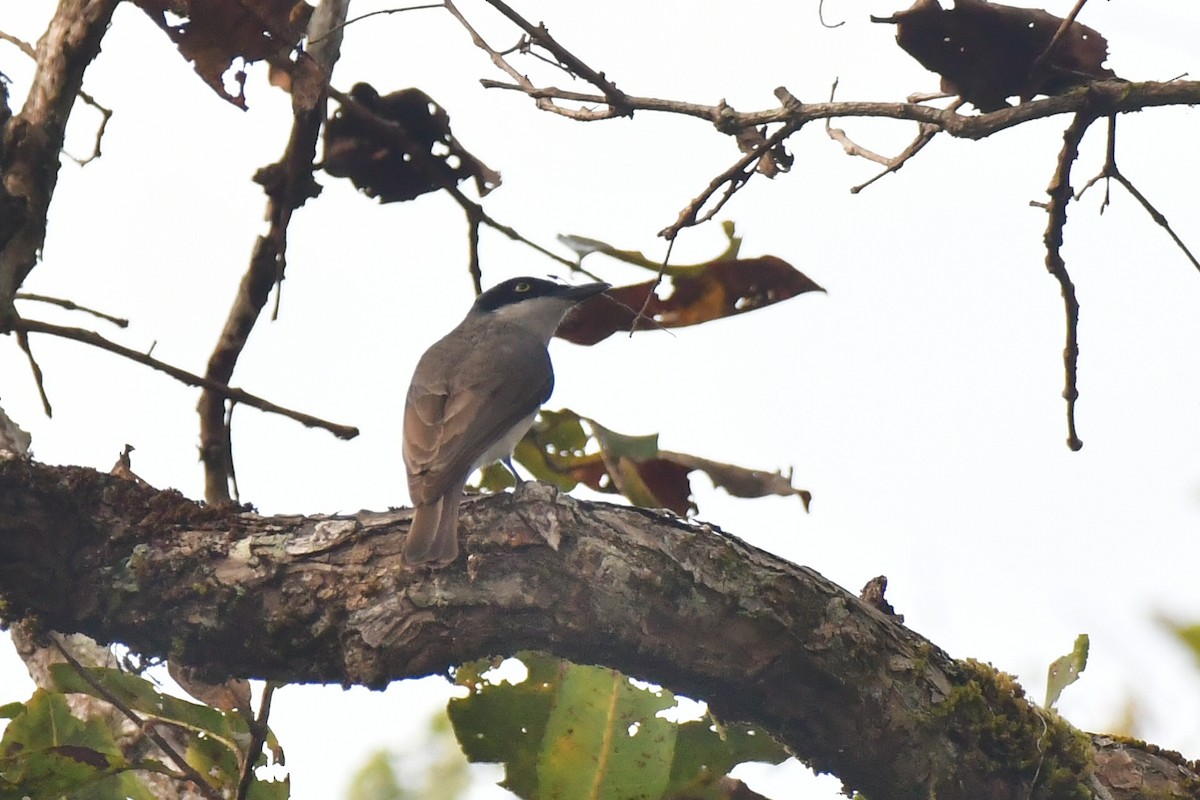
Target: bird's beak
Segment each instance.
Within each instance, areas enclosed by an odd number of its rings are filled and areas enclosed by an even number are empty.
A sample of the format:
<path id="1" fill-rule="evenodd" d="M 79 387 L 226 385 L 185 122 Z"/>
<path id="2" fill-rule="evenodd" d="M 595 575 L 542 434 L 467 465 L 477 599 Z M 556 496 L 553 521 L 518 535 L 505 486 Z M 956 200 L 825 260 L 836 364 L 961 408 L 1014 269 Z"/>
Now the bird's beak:
<path id="1" fill-rule="evenodd" d="M 597 282 L 574 286 L 564 286 L 562 293 L 558 296 L 576 303 L 584 301 L 611 288 L 610 284 L 603 282 Z"/>

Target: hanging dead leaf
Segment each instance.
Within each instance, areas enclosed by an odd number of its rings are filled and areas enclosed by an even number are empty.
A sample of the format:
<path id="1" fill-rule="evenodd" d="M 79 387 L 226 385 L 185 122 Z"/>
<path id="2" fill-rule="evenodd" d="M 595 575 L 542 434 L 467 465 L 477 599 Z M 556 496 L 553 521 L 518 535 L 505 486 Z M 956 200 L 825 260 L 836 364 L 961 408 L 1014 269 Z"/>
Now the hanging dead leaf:
<path id="1" fill-rule="evenodd" d="M 654 323 L 639 321 L 636 329 L 683 327 L 748 312 L 771 305 L 807 292 L 825 290 L 782 259 L 772 256 L 763 257 L 716 261 L 693 268 L 686 274 L 673 274 L 663 281 L 671 289 L 665 298 L 655 293 L 655 280 L 614 288 L 579 305 L 567 316 L 556 335 L 574 343 L 588 345 L 594 344 L 619 331 L 632 331 L 637 314 L 650 294 L 645 313 Z"/>
<path id="2" fill-rule="evenodd" d="M 246 109 L 244 90 L 245 72 L 241 69 L 234 73 L 233 81 L 237 86 L 237 94 L 232 94 L 227 87 L 226 77 L 236 59 L 248 64 L 272 56 L 287 57 L 304 35 L 313 8 L 301 0 L 133 0 L 170 37 L 184 57 L 192 63 L 196 72 L 219 95 L 240 108 Z M 183 21 L 171 25 L 167 18 L 167 13 Z"/>
<path id="3" fill-rule="evenodd" d="M 727 464 L 687 454 L 660 450 L 657 435 L 630 436 L 613 431 L 568 409 L 557 411 L 542 410 L 531 430 L 517 446 L 513 457 L 538 480 L 552 483 L 567 492 L 581 483 L 598 492 L 622 495 L 633 504 L 650 508 L 666 508 L 684 517 L 697 511 L 690 481 L 690 472 L 701 471 L 708 475 L 713 484 L 738 497 L 755 498 L 771 495 L 800 497 L 807 512 L 811 498 L 810 492 L 792 486 L 790 476 Z M 479 487 L 489 491 L 499 491 L 513 483 L 504 467 L 485 471 Z"/>
<path id="4" fill-rule="evenodd" d="M 344 109 L 339 110 L 326 125 L 323 169 L 331 175 L 348 178 L 364 193 L 385 203 L 411 200 L 423 194 L 454 185 L 469 177 L 474 179 L 479 193 L 485 195 L 500 184 L 500 175 L 468 152 L 451 133 L 447 112 L 419 89 L 410 88 L 382 96 L 369 84 L 360 83 L 351 88 L 350 97 L 383 120 L 395 123 L 403 132 L 384 131 Z"/>
<path id="5" fill-rule="evenodd" d="M 707 474 L 716 487 L 725 489 L 732 496 L 744 498 L 759 498 L 772 495 L 779 496 L 798 496 L 807 512 L 811 501 L 811 492 L 791 486 L 792 475 L 779 472 L 767 472 L 714 461 L 687 454 L 664 451 L 659 454 L 664 458 L 693 470 L 700 470 Z"/>
<path id="6" fill-rule="evenodd" d="M 1108 56 L 1106 39 L 1093 29 L 1074 20 L 1049 54 L 1042 58 L 1064 20 L 1041 9 L 1013 7 L 980 0 L 955 0 L 953 9 L 945 9 L 935 0 L 919 0 L 909 9 L 885 18 L 871 17 L 874 22 L 897 24 L 897 43 L 927 69 L 942 75 L 942 91 L 958 95 L 986 113 L 1008 107 L 1007 98 L 1016 96 L 1024 102 L 1040 94 L 1058 94 L 1099 79 L 1116 77 L 1103 63 Z"/>

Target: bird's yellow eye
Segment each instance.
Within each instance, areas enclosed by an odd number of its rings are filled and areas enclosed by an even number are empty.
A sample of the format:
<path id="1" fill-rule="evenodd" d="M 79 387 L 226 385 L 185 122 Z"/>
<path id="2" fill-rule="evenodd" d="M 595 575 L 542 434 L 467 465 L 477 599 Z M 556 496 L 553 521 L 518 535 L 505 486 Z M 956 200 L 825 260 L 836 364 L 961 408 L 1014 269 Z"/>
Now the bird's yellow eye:
<path id="1" fill-rule="evenodd" d="M 523 293 L 529 291 L 531 287 L 530 283 L 524 282 L 519 282 L 514 286 L 514 290 L 519 293 Z"/>

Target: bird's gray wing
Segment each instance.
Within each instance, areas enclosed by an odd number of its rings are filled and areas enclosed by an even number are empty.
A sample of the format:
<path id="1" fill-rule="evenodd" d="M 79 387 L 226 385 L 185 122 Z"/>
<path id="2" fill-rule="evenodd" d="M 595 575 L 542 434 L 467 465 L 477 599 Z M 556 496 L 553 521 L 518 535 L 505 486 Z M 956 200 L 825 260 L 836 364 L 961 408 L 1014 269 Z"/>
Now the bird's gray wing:
<path id="1" fill-rule="evenodd" d="M 449 337 L 431 347 L 419 363 L 406 400 L 403 454 L 408 472 L 410 495 L 414 504 L 430 503 L 466 478 L 473 465 L 490 446 L 524 418 L 532 414 L 548 398 L 553 387 L 553 372 L 545 344 L 519 331 L 477 342 Z"/>

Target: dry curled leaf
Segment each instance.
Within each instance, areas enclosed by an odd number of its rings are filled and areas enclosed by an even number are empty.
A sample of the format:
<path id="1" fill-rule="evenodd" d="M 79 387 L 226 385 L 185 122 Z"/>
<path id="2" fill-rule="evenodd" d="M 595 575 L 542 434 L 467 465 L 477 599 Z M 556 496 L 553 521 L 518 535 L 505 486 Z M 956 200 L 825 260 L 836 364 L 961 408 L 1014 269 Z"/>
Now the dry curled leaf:
<path id="1" fill-rule="evenodd" d="M 410 88 L 381 96 L 370 84 L 360 83 L 351 88 L 350 97 L 382 119 L 396 124 L 399 130 L 383 131 L 343 109 L 338 111 L 326 126 L 323 168 L 331 175 L 348 178 L 364 193 L 385 203 L 411 200 L 423 194 L 454 185 L 469 177 L 474 179 L 479 193 L 485 195 L 500 184 L 500 175 L 469 153 L 452 134 L 447 112 L 420 89 Z"/>
<path id="2" fill-rule="evenodd" d="M 663 298 L 656 293 L 656 281 L 616 287 L 579 305 L 567 316 L 557 333 L 559 337 L 578 344 L 594 344 L 617 332 L 633 330 L 638 311 L 645 303 L 645 313 L 654 323 L 638 322 L 638 330 L 656 326 L 667 328 L 693 325 L 758 309 L 812 291 L 824 291 L 820 286 L 782 259 L 772 256 L 714 261 L 666 278 L 663 284 L 671 291 Z"/>
<path id="3" fill-rule="evenodd" d="M 163 29 L 205 82 L 219 95 L 240 108 L 246 108 L 244 89 L 245 74 L 243 68 L 234 73 L 233 80 L 237 87 L 236 95 L 230 92 L 225 79 L 236 59 L 248 64 L 274 55 L 286 58 L 304 35 L 313 8 L 301 0 L 135 0 L 136 4 Z M 181 20 L 175 25 L 167 20 L 168 14 Z"/>
<path id="4" fill-rule="evenodd" d="M 1037 95 L 1058 94 L 1099 79 L 1116 77 L 1103 63 L 1108 56 L 1106 39 L 1093 29 L 1074 20 L 1049 54 L 1042 58 L 1064 20 L 1041 9 L 1015 7 L 979 0 L 955 0 L 953 9 L 945 9 L 935 0 L 919 0 L 910 8 L 886 18 L 872 17 L 873 22 L 896 24 L 898 45 L 924 66 L 942 76 L 942 91 L 958 95 L 986 113 L 1008 107 L 1007 98 L 1016 96 L 1025 101 Z"/>

